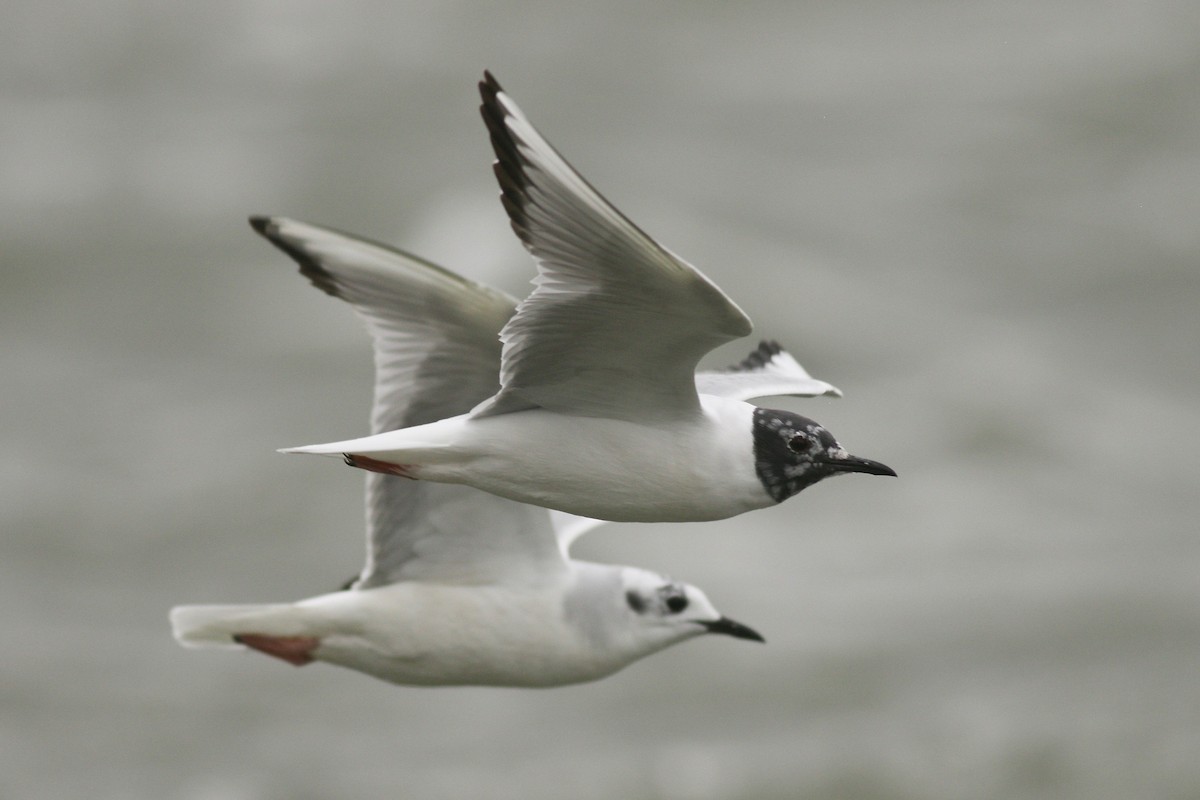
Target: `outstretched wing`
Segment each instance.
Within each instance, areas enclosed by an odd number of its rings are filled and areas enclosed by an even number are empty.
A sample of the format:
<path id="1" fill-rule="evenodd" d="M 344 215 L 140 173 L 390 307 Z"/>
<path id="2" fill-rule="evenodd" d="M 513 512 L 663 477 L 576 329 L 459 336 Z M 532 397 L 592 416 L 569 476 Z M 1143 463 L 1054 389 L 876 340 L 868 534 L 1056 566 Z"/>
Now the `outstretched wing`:
<path id="1" fill-rule="evenodd" d="M 765 340 L 740 363 L 721 370 L 697 372 L 695 378 L 699 393 L 746 401 L 756 398 L 775 396 L 789 396 L 810 397 L 822 396 L 841 397 L 843 393 L 831 384 L 815 379 L 776 341 Z"/>
<path id="2" fill-rule="evenodd" d="M 517 302 L 507 294 L 466 279 L 418 257 L 350 234 L 285 218 L 254 217 L 250 223 L 260 233 L 298 262 L 301 272 L 320 290 L 349 303 L 366 323 L 374 342 L 376 378 L 371 424 L 372 434 L 427 423 L 465 412 L 498 389 L 498 369 L 501 349 L 496 334 L 512 315 Z"/>
<path id="3" fill-rule="evenodd" d="M 365 322 L 373 338 L 376 374 L 371 430 L 376 433 L 425 423 L 464 413 L 497 390 L 500 354 L 497 332 L 513 314 L 516 301 L 503 293 L 467 280 L 412 255 L 344 233 L 283 218 L 254 217 L 251 226 L 299 263 L 301 272 L 319 289 L 350 304 Z M 365 588 L 404 579 L 425 579 L 464 583 L 519 580 L 524 572 L 532 578 L 562 567 L 562 549 L 544 509 L 513 502 L 468 487 L 429 483 L 370 473 L 367 477 L 367 562 L 354 587 Z"/>
<path id="4" fill-rule="evenodd" d="M 680 417 L 700 411 L 693 375 L 699 358 L 719 344 L 751 333 L 751 321 L 720 289 L 695 268 L 667 251 L 610 204 L 540 135 L 489 73 L 480 84 L 482 111 L 497 159 L 494 168 L 512 227 L 539 264 L 534 290 L 502 330 L 503 352 L 499 394 L 472 412 L 477 416 L 492 415 L 538 406 L 573 415 L 644 419 L 648 416 Z"/>

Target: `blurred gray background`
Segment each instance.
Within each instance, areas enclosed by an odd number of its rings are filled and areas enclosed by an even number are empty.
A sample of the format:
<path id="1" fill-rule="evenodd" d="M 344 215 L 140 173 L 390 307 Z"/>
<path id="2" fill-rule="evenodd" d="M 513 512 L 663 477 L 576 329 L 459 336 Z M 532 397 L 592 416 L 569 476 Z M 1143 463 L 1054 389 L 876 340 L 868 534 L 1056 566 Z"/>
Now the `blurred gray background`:
<path id="1" fill-rule="evenodd" d="M 236 800 L 312 798 L 1082 798 L 1200 798 L 1200 452 L 1200 13 L 1193 1 L 608 3 L 27 2 L 0 10 L 0 437 L 0 798 Z M 707 525 L 613 526 L 580 542 L 581 557 L 650 566 L 703 586 L 720 608 L 766 633 L 767 647 L 707 637 L 650 658 L 601 683 L 547 691 L 399 688 L 321 664 L 299 671 L 258 655 L 185 651 L 171 640 L 165 613 L 173 603 L 288 600 L 331 590 L 360 567 L 362 476 L 327 460 L 281 457 L 274 449 L 364 433 L 372 377 L 368 340 L 349 310 L 314 290 L 244 222 L 250 213 L 286 214 L 394 243 L 520 296 L 533 272 L 498 204 L 474 83 L 489 67 L 551 141 L 631 218 L 705 271 L 845 400 L 778 401 L 825 422 L 850 449 L 896 467 L 900 480 L 854 477 L 824 484 L 777 508 Z M 745 339 L 713 355 L 712 366 L 735 361 L 755 344 Z"/>

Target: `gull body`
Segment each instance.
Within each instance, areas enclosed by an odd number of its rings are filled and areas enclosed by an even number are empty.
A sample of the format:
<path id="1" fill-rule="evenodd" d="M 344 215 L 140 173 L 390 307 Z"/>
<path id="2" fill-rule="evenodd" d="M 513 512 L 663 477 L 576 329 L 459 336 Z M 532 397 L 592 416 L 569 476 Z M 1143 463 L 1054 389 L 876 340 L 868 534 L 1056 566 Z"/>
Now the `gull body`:
<path id="1" fill-rule="evenodd" d="M 756 475 L 752 431 L 753 405 L 703 395 L 701 412 L 689 420 L 668 420 L 657 424 L 602 418 L 588 420 L 584 436 L 577 418 L 537 409 L 495 417 L 478 418 L 467 415 L 351 441 L 320 446 L 320 453 L 362 455 L 397 466 L 375 468 L 405 477 L 439 482 L 467 484 L 500 496 L 581 515 L 620 521 L 700 521 L 718 519 L 776 503 Z M 300 452 L 319 452 L 301 447 Z"/>
<path id="2" fill-rule="evenodd" d="M 177 637 L 185 646 L 250 647 L 299 666 L 318 661 L 347 668 L 396 684 L 414 686 L 479 685 L 483 686 L 548 687 L 597 680 L 665 647 L 710 632 L 730 633 L 741 638 L 760 638 L 748 628 L 721 617 L 699 590 L 640 569 L 575 561 L 533 583 L 506 581 L 463 585 L 425 581 L 404 581 L 372 588 L 344 590 L 290 603 L 243 606 L 182 606 L 171 614 Z M 657 603 L 664 586 L 688 599 L 686 610 L 671 615 L 665 606 L 639 613 L 629 605 L 628 593 L 641 592 L 647 603 Z"/>
<path id="3" fill-rule="evenodd" d="M 718 345 L 750 333 L 753 327 L 744 312 L 701 272 L 654 241 L 609 203 L 542 137 L 489 73 L 480 84 L 483 117 L 491 136 L 502 202 L 513 228 L 539 265 L 534 290 L 503 323 L 497 383 L 493 394 L 461 416 L 408 430 L 382 430 L 364 438 L 287 449 L 283 452 L 342 456 L 352 466 L 410 479 L 470 485 L 504 497 L 566 512 L 619 521 L 687 521 L 721 519 L 780 502 L 825 477 L 852 472 L 894 476 L 884 464 L 850 455 L 822 425 L 792 412 L 759 408 L 696 378 L 698 359 Z M 295 256 L 296 243 L 278 230 L 271 239 Z M 827 389 L 800 393 L 831 394 Z"/>

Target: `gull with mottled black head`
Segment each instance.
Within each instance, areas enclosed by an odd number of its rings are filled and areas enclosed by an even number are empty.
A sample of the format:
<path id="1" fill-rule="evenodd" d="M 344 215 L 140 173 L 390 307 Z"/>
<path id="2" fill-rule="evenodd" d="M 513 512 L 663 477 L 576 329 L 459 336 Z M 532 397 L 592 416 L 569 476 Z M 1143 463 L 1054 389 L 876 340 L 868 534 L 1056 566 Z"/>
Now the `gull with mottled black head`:
<path id="1" fill-rule="evenodd" d="M 895 475 L 893 470 L 878 462 L 853 456 L 819 423 L 787 411 L 759 409 L 740 398 L 698 387 L 694 372 L 701 357 L 720 344 L 751 333 L 748 316 L 701 272 L 657 243 L 602 197 L 539 133 L 489 73 L 480 84 L 483 117 L 491 136 L 502 202 L 515 232 L 538 263 L 535 287 L 499 331 L 502 347 L 496 391 L 465 414 L 351 440 L 289 449 L 283 452 L 335 455 L 362 469 L 424 481 L 469 485 L 500 496 L 584 516 L 617 521 L 694 521 L 720 519 L 778 503 L 826 477 L 851 473 Z M 763 353 L 758 359 L 769 366 L 773 354 Z"/>

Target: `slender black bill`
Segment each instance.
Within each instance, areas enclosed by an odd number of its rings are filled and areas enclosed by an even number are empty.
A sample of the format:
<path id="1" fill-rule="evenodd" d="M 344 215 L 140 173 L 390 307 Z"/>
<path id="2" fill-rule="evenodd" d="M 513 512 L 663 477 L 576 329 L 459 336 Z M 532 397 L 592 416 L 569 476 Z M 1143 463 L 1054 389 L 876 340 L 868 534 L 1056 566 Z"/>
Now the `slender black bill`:
<path id="1" fill-rule="evenodd" d="M 845 458 L 831 458 L 824 460 L 824 464 L 830 469 L 841 472 L 855 472 L 876 475 L 891 476 L 896 477 L 897 473 L 891 468 L 879 462 L 868 459 L 850 456 Z"/>
<path id="2" fill-rule="evenodd" d="M 709 632 L 729 635 L 737 638 L 751 640 L 765 643 L 765 639 L 756 631 L 747 626 L 725 617 L 721 617 L 717 620 L 700 622 Z"/>

